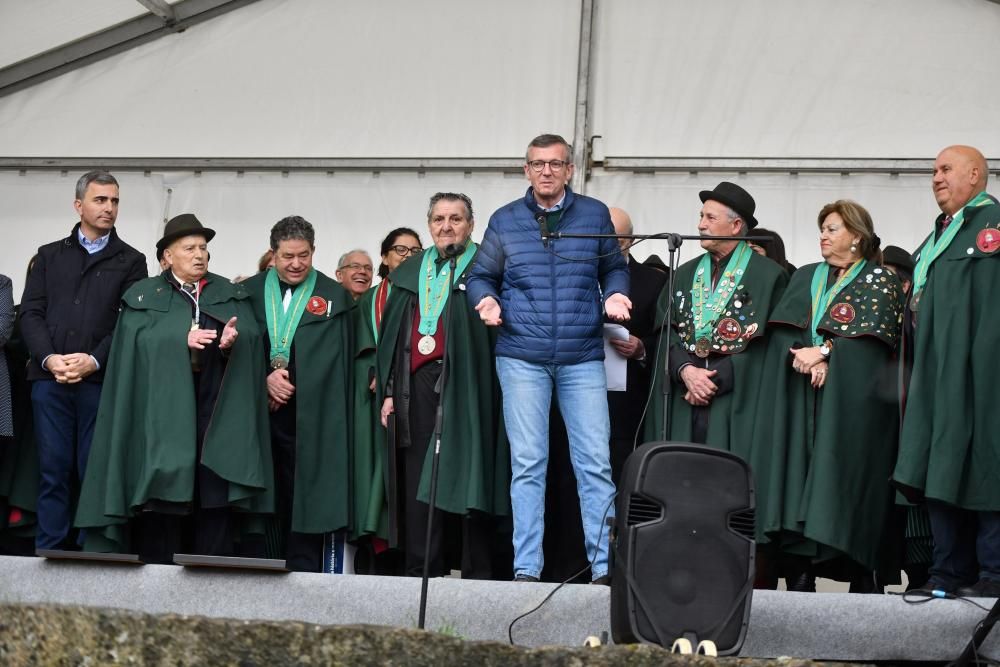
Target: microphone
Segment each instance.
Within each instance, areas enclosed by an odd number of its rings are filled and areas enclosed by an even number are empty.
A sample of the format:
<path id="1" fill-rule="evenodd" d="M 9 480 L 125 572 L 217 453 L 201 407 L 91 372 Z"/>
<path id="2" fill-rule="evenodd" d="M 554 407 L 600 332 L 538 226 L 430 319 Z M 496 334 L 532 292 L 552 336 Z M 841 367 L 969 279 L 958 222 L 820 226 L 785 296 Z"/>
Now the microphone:
<path id="1" fill-rule="evenodd" d="M 466 245 L 463 243 L 453 243 L 446 246 L 443 253 L 444 258 L 449 259 L 457 257 L 465 251 Z"/>
<path id="2" fill-rule="evenodd" d="M 545 213 L 543 212 L 536 215 L 536 220 L 538 223 L 543 247 L 547 248 L 550 236 L 547 226 L 547 221 Z"/>

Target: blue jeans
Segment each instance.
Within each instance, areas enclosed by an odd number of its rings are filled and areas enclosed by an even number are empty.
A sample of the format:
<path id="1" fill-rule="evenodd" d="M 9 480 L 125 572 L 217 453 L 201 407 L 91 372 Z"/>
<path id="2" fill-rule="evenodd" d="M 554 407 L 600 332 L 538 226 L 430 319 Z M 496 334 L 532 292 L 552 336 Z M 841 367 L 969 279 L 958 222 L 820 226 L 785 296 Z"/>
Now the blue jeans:
<path id="1" fill-rule="evenodd" d="M 83 381 L 73 384 L 60 384 L 53 380 L 39 380 L 32 383 L 31 396 L 40 472 L 37 516 L 36 549 L 61 549 L 72 525 L 72 513 L 76 500 L 72 495 L 74 468 L 81 483 L 86 467 L 100 398 L 101 384 Z"/>
<path id="2" fill-rule="evenodd" d="M 600 360 L 571 365 L 539 364 L 506 357 L 497 357 L 496 365 L 502 390 L 505 424 L 510 444 L 512 474 L 511 497 L 513 516 L 514 571 L 516 575 L 539 576 L 543 566 L 542 540 L 544 532 L 545 492 L 549 442 L 549 417 L 552 392 L 554 386 L 568 434 L 570 456 L 577 482 L 587 554 L 592 564 L 592 579 L 608 574 L 609 531 L 604 519 L 614 516 L 613 500 L 615 492 L 609 459 L 610 428 L 604 365 Z"/>
<path id="3" fill-rule="evenodd" d="M 990 579 L 1000 581 L 1000 512 L 976 512 L 933 500 L 927 500 L 927 507 L 934 541 L 932 566 L 929 570 L 931 577 L 950 587 L 958 587 L 974 584 L 979 579 Z"/>

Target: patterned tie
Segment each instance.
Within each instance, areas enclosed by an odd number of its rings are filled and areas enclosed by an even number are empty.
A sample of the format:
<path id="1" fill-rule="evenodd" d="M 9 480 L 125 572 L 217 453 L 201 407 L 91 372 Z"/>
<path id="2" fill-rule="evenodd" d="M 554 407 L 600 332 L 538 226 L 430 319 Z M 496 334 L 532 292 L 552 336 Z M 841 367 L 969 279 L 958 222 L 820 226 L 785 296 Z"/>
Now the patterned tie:
<path id="1" fill-rule="evenodd" d="M 182 283 L 182 289 L 187 293 L 193 297 L 195 297 L 197 292 L 197 286 L 193 283 Z"/>
<path id="2" fill-rule="evenodd" d="M 950 215 L 948 215 L 941 221 L 941 230 L 942 232 L 947 229 L 947 228 L 954 218 Z"/>

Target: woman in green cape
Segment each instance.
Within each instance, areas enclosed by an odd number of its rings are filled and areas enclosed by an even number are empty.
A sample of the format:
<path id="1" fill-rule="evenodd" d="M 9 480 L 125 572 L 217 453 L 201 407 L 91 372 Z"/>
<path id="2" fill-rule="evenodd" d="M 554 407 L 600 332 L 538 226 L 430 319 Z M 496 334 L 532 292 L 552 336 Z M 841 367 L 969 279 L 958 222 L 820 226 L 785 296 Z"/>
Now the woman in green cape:
<path id="1" fill-rule="evenodd" d="M 854 201 L 840 200 L 824 206 L 818 217 L 822 262 L 800 268 L 768 321 L 772 331 L 765 363 L 769 369 L 761 389 L 751 453 L 758 491 L 758 537 L 781 553 L 788 587 L 808 586 L 816 575 L 852 582 L 852 590 L 873 590 L 872 574 L 886 569 L 884 544 L 885 526 L 893 496 L 887 481 L 893 467 L 898 426 L 895 353 L 902 308 L 902 289 L 896 276 L 880 265 L 879 243 L 869 213 Z"/>

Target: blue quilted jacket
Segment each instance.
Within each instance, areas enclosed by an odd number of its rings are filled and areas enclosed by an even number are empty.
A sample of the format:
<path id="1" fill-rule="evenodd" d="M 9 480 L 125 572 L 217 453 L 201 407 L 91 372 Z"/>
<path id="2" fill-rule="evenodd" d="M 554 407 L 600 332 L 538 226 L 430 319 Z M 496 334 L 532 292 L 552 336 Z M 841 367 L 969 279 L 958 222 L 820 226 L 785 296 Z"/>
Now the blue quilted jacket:
<path id="1" fill-rule="evenodd" d="M 474 307 L 484 296 L 493 296 L 501 304 L 501 324 L 495 354 L 535 363 L 575 364 L 604 358 L 602 334 L 603 311 L 602 300 L 615 293 L 629 294 L 629 271 L 615 239 L 550 239 L 546 245 L 542 243 L 538 216 L 542 214 L 529 187 L 525 197 L 502 207 L 492 215 L 467 282 L 467 296 Z M 576 234 L 613 234 L 608 208 L 598 200 L 575 194 L 567 188 L 559 224 L 553 231 Z"/>

